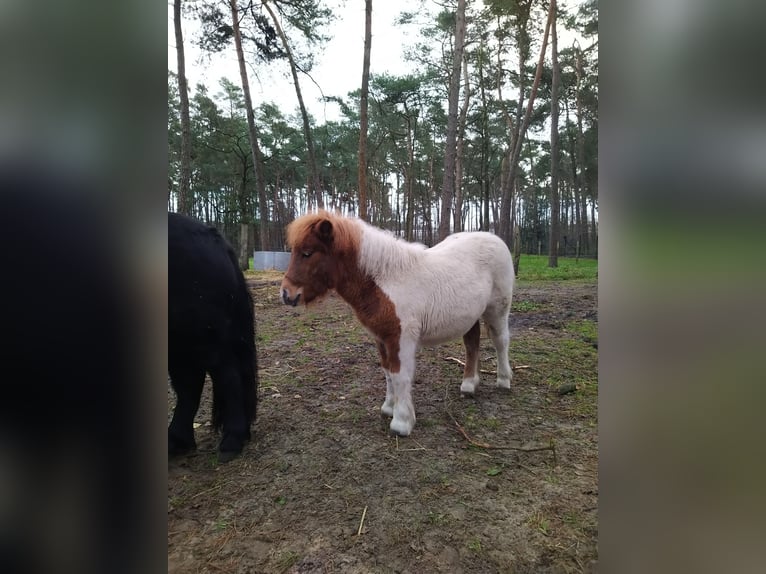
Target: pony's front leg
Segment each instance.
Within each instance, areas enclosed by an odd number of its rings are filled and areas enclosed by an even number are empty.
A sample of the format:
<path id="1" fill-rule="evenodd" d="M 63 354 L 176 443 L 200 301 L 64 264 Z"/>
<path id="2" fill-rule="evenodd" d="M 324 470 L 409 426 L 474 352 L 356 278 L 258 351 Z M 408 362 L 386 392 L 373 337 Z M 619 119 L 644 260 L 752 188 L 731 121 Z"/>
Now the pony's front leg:
<path id="1" fill-rule="evenodd" d="M 378 341 L 377 346 L 381 360 L 381 366 L 384 372 L 386 381 L 386 395 L 385 400 L 381 408 L 381 413 L 386 416 L 391 417 L 393 416 L 395 402 L 392 383 L 389 368 L 388 353 L 383 342 Z"/>
<path id="2" fill-rule="evenodd" d="M 412 400 L 411 391 L 415 368 L 415 358 L 417 347 L 416 342 L 400 341 L 399 356 L 399 361 L 391 361 L 390 384 L 394 399 L 393 416 L 390 426 L 391 432 L 400 436 L 407 436 L 411 433 L 416 421 L 414 406 Z"/>
<path id="3" fill-rule="evenodd" d="M 384 369 L 385 376 L 386 380 L 386 395 L 385 400 L 381 407 L 381 413 L 386 416 L 392 417 L 394 413 L 394 407 L 395 403 L 392 380 L 390 372 L 388 370 Z"/>

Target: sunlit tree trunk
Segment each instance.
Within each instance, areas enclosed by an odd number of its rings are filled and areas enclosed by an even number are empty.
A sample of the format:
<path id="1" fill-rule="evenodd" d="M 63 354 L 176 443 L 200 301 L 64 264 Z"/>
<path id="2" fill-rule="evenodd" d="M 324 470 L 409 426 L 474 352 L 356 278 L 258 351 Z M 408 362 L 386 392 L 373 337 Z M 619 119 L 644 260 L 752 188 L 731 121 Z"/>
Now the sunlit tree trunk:
<path id="1" fill-rule="evenodd" d="M 177 61 L 177 77 L 180 101 L 181 149 L 179 183 L 178 212 L 188 215 L 192 215 L 193 207 L 193 200 L 190 189 L 191 175 L 191 127 L 189 105 L 188 84 L 185 72 L 185 57 L 181 21 L 181 0 L 174 0 L 174 21 Z"/>
<path id="2" fill-rule="evenodd" d="M 558 267 L 558 248 L 560 233 L 560 218 L 559 181 L 559 135 L 558 131 L 559 123 L 559 69 L 557 47 L 556 0 L 550 0 L 552 16 L 551 21 L 551 48 L 552 70 L 551 99 L 551 194 L 550 198 L 551 210 L 549 257 L 548 267 Z"/>
<path id="3" fill-rule="evenodd" d="M 369 75 L 371 43 L 372 0 L 365 0 L 365 31 L 363 65 L 360 105 L 360 125 L 358 179 L 359 199 L 359 217 L 367 221 L 367 146 L 368 124 L 368 107 Z"/>
<path id="4" fill-rule="evenodd" d="M 464 91 L 464 97 L 460 112 L 456 148 L 455 189 L 454 231 L 458 232 L 463 230 L 463 199 L 464 195 L 463 182 L 463 148 L 467 114 L 470 100 L 470 88 L 467 59 L 463 58 L 463 65 Z"/>
<path id="5" fill-rule="evenodd" d="M 261 250 L 270 250 L 270 243 L 267 226 L 269 219 L 268 207 L 260 157 L 260 152 L 252 102 L 249 85 L 239 24 L 239 16 L 236 0 L 230 0 L 230 5 L 232 17 L 232 27 L 240 75 L 245 103 L 249 137 L 252 151 L 254 169 L 256 176 L 256 184 L 259 202 L 261 224 L 260 229 Z M 241 216 L 242 231 L 240 235 L 240 241 L 247 241 L 247 227 L 252 219 L 248 209 Z M 240 265 L 246 270 L 249 261 L 245 259 L 244 261 L 240 260 Z"/>
<path id="6" fill-rule="evenodd" d="M 512 185 L 515 179 L 523 140 L 529 124 L 538 87 L 540 82 L 552 19 L 554 2 L 551 2 L 536 71 L 525 113 L 518 131 L 510 156 L 510 161 L 508 167 L 509 173 L 506 180 L 508 186 Z M 512 241 L 510 225 L 511 213 L 511 195 L 510 190 L 502 196 L 500 215 L 500 235 L 508 245 L 512 246 Z"/>
<path id="7" fill-rule="evenodd" d="M 271 7 L 269 3 L 264 1 L 263 5 L 270 15 L 287 55 L 290 68 L 302 118 L 304 135 L 306 139 L 307 151 L 307 155 L 309 166 L 309 194 L 314 196 L 317 207 L 321 209 L 324 205 L 322 194 L 322 188 L 319 178 L 312 132 L 308 115 L 303 98 L 294 57 L 287 38 L 283 31 L 278 19 Z"/>
<path id="8" fill-rule="evenodd" d="M 453 58 L 448 97 L 448 119 L 445 146 L 445 153 L 441 211 L 439 226 L 439 242 L 450 234 L 450 217 L 455 190 L 455 167 L 456 147 L 457 117 L 461 70 L 463 58 L 465 30 L 465 0 L 458 0 L 456 15 L 456 21 Z"/>

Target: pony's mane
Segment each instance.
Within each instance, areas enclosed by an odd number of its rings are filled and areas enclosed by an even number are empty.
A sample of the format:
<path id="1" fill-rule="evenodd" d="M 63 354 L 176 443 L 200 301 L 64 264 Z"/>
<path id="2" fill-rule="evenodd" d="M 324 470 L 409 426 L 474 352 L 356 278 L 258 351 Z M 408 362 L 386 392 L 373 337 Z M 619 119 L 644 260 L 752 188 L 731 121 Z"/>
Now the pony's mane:
<path id="1" fill-rule="evenodd" d="M 376 278 L 382 278 L 388 276 L 397 276 L 409 270 L 418 263 L 421 253 L 426 249 L 425 245 L 418 243 L 412 243 L 396 236 L 391 232 L 363 223 L 362 246 L 360 257 L 360 264 L 365 271 Z"/>
<path id="2" fill-rule="evenodd" d="M 347 252 L 353 247 L 359 247 L 360 229 L 356 219 L 345 217 L 340 214 L 321 209 L 304 215 L 291 222 L 287 227 L 286 236 L 287 245 L 291 248 L 301 244 L 312 232 L 315 226 L 324 220 L 328 220 L 332 223 L 334 239 L 334 249 L 340 253 Z"/>

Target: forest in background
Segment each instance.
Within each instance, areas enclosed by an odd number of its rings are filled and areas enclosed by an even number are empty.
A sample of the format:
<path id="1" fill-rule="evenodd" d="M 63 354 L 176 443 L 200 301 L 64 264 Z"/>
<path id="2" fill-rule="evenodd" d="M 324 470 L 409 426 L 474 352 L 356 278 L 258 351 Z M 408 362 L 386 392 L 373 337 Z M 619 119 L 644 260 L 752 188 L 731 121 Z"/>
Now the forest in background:
<path id="1" fill-rule="evenodd" d="M 331 35 L 333 10 L 342 10 L 317 0 L 274 0 L 240 3 L 235 0 L 175 0 L 177 26 L 193 21 L 200 33 L 175 44 L 182 65 L 184 42 L 194 41 L 206 51 L 236 50 L 244 62 L 240 69 L 282 65 L 291 70 L 297 88 L 294 102 L 251 102 L 246 77 L 221 79 L 215 91 L 201 84 L 188 88 L 182 66 L 168 73 L 168 210 L 187 213 L 220 228 L 246 261 L 253 250 L 284 250 L 284 226 L 306 210 L 321 207 L 358 215 L 411 241 L 434 245 L 445 232 L 482 229 L 498 233 L 515 253 L 550 254 L 554 265 L 556 256 L 598 256 L 598 16 L 596 0 L 561 5 L 553 0 L 487 0 L 480 2 L 456 0 L 401 14 L 399 24 L 419 30 L 417 42 L 407 50 L 407 58 L 416 63 L 417 73 L 401 76 L 371 74 L 365 86 L 361 54 L 348 59 L 359 64 L 360 88 L 343 97 L 327 96 L 341 109 L 341 120 L 320 123 L 307 112 L 300 90 L 318 47 Z M 576 39 L 565 44 L 560 41 L 563 30 Z"/>

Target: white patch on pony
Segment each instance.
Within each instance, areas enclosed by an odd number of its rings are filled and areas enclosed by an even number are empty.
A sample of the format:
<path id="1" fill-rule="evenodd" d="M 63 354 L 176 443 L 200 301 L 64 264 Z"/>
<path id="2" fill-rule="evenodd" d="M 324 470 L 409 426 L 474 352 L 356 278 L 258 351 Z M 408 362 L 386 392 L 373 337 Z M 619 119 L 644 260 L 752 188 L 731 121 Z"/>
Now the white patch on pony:
<path id="1" fill-rule="evenodd" d="M 469 232 L 453 234 L 444 241 L 429 249 L 419 244 L 412 244 L 396 238 L 391 233 L 363 225 L 359 262 L 362 270 L 372 276 L 380 288 L 393 302 L 402 327 L 402 334 L 415 338 L 422 345 L 434 345 L 462 337 L 474 324 L 479 317 L 496 317 L 506 322 L 513 288 L 514 276 L 508 249 L 499 238 L 487 232 Z M 502 261 L 508 261 L 507 267 L 496 263 Z"/>

